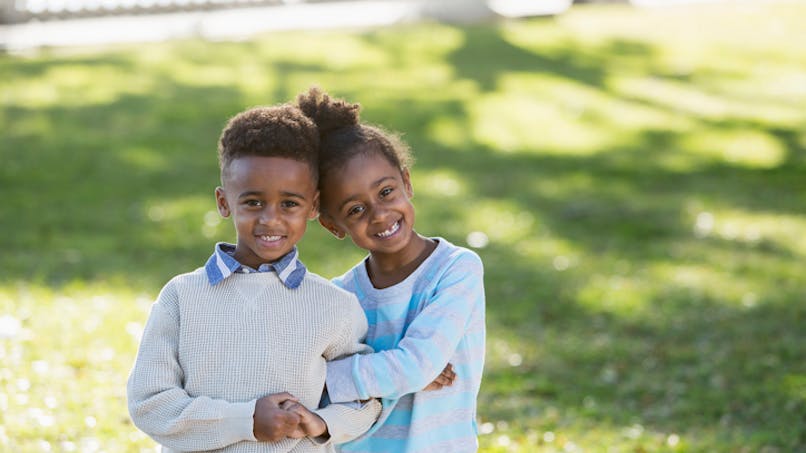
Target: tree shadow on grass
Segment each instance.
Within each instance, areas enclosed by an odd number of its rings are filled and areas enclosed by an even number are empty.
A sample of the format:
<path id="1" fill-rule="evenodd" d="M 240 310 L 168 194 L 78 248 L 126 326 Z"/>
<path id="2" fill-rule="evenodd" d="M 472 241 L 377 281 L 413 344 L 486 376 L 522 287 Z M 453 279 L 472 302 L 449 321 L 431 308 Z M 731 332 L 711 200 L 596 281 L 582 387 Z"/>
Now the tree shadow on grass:
<path id="1" fill-rule="evenodd" d="M 69 107 L 27 108 L 12 106 L 3 109 L 8 117 L 17 119 L 4 138 L 1 180 L 11 193 L 0 210 L 7 233 L 1 241 L 4 250 L 2 282 L 29 281 L 58 286 L 71 281 L 119 280 L 135 286 L 158 287 L 172 275 L 199 266 L 210 252 L 215 237 L 222 241 L 228 231 L 213 229 L 209 238 L 203 234 L 206 213 L 215 211 L 213 192 L 219 181 L 216 151 L 218 137 L 228 118 L 244 108 L 241 93 L 231 88 L 186 86 L 164 79 L 153 95 L 124 94 L 109 104 Z"/>
<path id="2" fill-rule="evenodd" d="M 10 120 L 2 138 L 0 181 L 10 192 L 0 211 L 6 233 L 0 241 L 2 250 L 0 283 L 32 282 L 56 287 L 74 281 L 113 281 L 152 292 L 177 273 L 202 265 L 216 240 L 234 240 L 233 233 L 226 221 L 217 223 L 213 191 L 219 183 L 216 142 L 228 118 L 250 106 L 280 103 L 295 99 L 294 77 L 301 73 L 325 73 L 325 66 L 265 57 L 255 43 L 209 43 L 185 41 L 155 47 L 153 57 L 127 52 L 125 47 L 88 55 L 56 56 L 45 54 L 31 59 L 0 58 L 0 70 L 9 77 L 5 82 L 47 75 L 49 71 L 67 67 L 81 68 L 85 72 L 101 66 L 121 74 L 143 71 L 150 91 L 141 94 L 121 88 L 114 100 L 69 105 L 28 106 L 19 102 L 2 106 L 2 115 Z M 198 83 L 188 83 L 175 71 L 231 65 L 234 71 L 245 58 L 254 64 L 268 58 L 270 89 L 262 96 L 205 80 L 204 71 L 198 74 Z M 160 62 L 172 54 L 182 55 L 173 66 Z"/>
<path id="3" fill-rule="evenodd" d="M 511 367 L 505 363 L 490 364 L 481 398 L 484 421 L 505 421 L 524 430 L 558 431 L 576 424 L 619 431 L 636 424 L 649 432 L 682 435 L 693 449 L 722 445 L 721 451 L 772 446 L 791 452 L 804 447 L 806 432 L 795 422 L 806 416 L 806 401 L 800 389 L 805 375 L 802 324 L 806 313 L 799 302 L 804 295 L 798 272 L 803 256 L 788 244 L 764 239 L 756 241 L 710 235 L 697 238 L 691 204 L 715 205 L 756 215 L 800 216 L 804 205 L 797 195 L 806 189 L 799 167 L 785 161 L 771 169 L 747 167 L 716 160 L 704 160 L 686 172 L 666 165 L 664 156 L 682 151 L 679 133 L 646 129 L 626 142 L 593 156 L 577 157 L 543 155 L 529 151 L 502 153 L 476 144 L 469 148 L 455 149 L 428 140 L 426 130 L 409 132 L 417 138 L 418 168 L 449 171 L 464 182 L 467 202 L 487 201 L 535 215 L 540 220 L 523 238 L 561 239 L 575 245 L 584 264 L 561 273 L 552 268 L 551 254 L 536 260 L 520 252 L 517 238 L 479 250 L 486 265 L 489 326 L 494 337 L 510 343 L 508 348 L 524 356 L 521 365 Z M 418 225 L 461 244 L 470 224 L 473 206 L 452 204 L 437 192 L 418 197 Z M 607 309 L 633 297 L 629 288 L 606 291 L 591 307 L 582 298 L 590 280 L 599 278 L 651 285 L 637 309 Z M 729 289 L 696 282 L 690 285 L 647 272 L 663 266 L 712 274 L 725 285 L 750 288 L 738 297 Z M 439 113 L 439 107 L 412 105 L 407 110 L 418 118 Z M 772 136 L 792 137 L 797 131 L 777 127 Z M 458 105 L 447 104 L 444 113 L 457 116 Z M 574 185 L 578 175 L 584 175 L 585 185 Z M 789 153 L 796 156 L 803 150 L 795 146 Z M 628 263 L 626 271 L 616 268 L 622 262 Z"/>
<path id="4" fill-rule="evenodd" d="M 462 47 L 451 53 L 447 61 L 455 68 L 457 79 L 470 79 L 476 81 L 483 91 L 495 91 L 498 87 L 499 76 L 507 72 L 546 73 L 552 74 L 597 88 L 603 88 L 606 77 L 605 66 L 599 60 L 611 55 L 611 51 L 629 50 L 631 54 L 643 55 L 650 49 L 641 43 L 614 43 L 609 51 L 601 56 L 594 58 L 581 52 L 581 48 L 570 42 L 565 44 L 562 52 L 542 53 L 532 52 L 514 45 L 504 38 L 500 28 L 476 26 L 463 29 L 464 41 Z M 544 22 L 533 22 L 533 26 L 540 27 Z"/>
<path id="5" fill-rule="evenodd" d="M 431 137 L 430 126 L 447 117 L 470 130 L 473 126 L 464 100 L 395 102 L 377 102 L 364 118 L 404 132 L 419 159 L 413 173 L 445 171 L 457 177 L 466 193 L 457 198 L 416 188 L 419 230 L 463 244 L 477 204 L 486 203 L 531 215 L 536 221 L 512 238 L 495 239 L 480 253 L 486 265 L 491 358 L 481 398 L 481 419 L 506 422 L 519 429 L 560 430 L 579 426 L 618 429 L 636 424 L 653 431 L 691 436 L 693 449 L 722 445 L 725 451 L 773 445 L 785 451 L 803 449 L 804 377 L 803 291 L 797 271 L 803 256 L 788 244 L 773 241 L 743 242 L 717 236 L 695 237 L 691 228 L 696 205 L 721 206 L 754 214 L 798 218 L 803 212 L 802 143 L 798 129 L 754 123 L 713 122 L 709 127 L 751 128 L 778 139 L 788 154 L 775 168 L 763 169 L 692 157 L 693 168 L 681 170 L 667 164 L 667 156 L 685 153 L 681 132 L 645 129 L 591 156 L 557 155 L 538 149 L 513 149 L 506 153 L 479 144 L 468 133 L 460 145 L 446 145 Z M 227 117 L 256 102 L 245 102 L 243 93 L 230 87 L 185 85 L 165 76 L 153 96 L 125 95 L 111 103 L 78 107 L 4 107 L 7 118 L 21 118 L 4 138 L 2 180 L 10 195 L 0 212 L 4 225 L 1 283 L 38 282 L 57 288 L 65 282 L 119 279 L 136 288 L 154 293 L 170 276 L 203 264 L 216 240 L 233 238 L 224 223 L 205 234 L 206 214 L 214 210 L 212 191 L 218 179 L 214 145 Z M 495 29 L 475 28 L 466 32 L 466 44 L 449 58 L 458 79 L 474 79 L 485 91 L 494 91 L 501 73 L 545 71 L 606 93 L 606 61 L 616 53 L 637 58 L 652 57 L 652 48 L 629 42 L 605 43 L 593 50 L 577 45 L 544 56 L 512 45 Z M 363 255 L 348 243 L 337 243 L 313 224 L 301 250 L 329 277 L 341 272 Z M 677 280 L 650 271 L 662 266 L 716 275 L 727 287 L 747 285 L 748 299 L 737 300 L 731 290 Z M 299 72 L 326 72 L 325 67 L 276 62 L 280 79 L 266 96 L 277 103 L 294 97 L 289 80 Z M 523 242 L 567 242 L 581 260 L 560 272 L 554 268 L 552 250 L 522 251 Z M 520 353 L 521 363 L 512 367 L 505 359 L 510 352 Z M 18 72 L 42 73 L 47 66 L 35 66 Z M 617 287 L 623 281 L 640 286 L 637 290 Z M 109 60 L 130 70 L 127 59 Z M 634 309 L 623 305 L 639 295 Z M 646 102 L 647 107 L 663 109 L 667 106 Z M 611 288 L 596 281 L 614 282 Z"/>
<path id="6" fill-rule="evenodd" d="M 689 290 L 682 288 L 650 302 L 659 313 L 653 317 L 637 316 L 627 319 L 609 314 L 566 309 L 568 315 L 528 326 L 509 323 L 505 329 L 521 341 L 509 340 L 508 348 L 524 355 L 514 366 L 500 363 L 488 365 L 480 403 L 485 421 L 505 421 L 524 430 L 566 432 L 572 428 L 613 431 L 618 438 L 625 429 L 638 425 L 652 437 L 677 434 L 694 450 L 731 451 L 742 448 L 760 449 L 768 445 L 786 451 L 798 451 L 804 447 L 804 429 L 799 422 L 806 413 L 806 401 L 802 393 L 804 352 L 800 346 L 805 338 L 798 328 L 805 316 L 803 308 L 772 304 L 744 310 L 725 307 L 723 301 L 698 300 L 693 304 Z M 575 304 L 572 299 L 564 299 L 561 304 Z"/>

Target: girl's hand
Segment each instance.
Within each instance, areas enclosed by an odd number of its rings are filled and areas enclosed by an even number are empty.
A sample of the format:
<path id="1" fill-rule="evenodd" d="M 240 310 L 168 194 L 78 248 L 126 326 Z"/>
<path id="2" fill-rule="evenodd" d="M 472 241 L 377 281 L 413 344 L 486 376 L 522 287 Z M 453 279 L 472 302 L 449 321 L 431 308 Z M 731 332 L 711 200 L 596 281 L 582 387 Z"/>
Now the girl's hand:
<path id="1" fill-rule="evenodd" d="M 453 365 L 449 363 L 446 366 L 437 378 L 422 390 L 427 391 L 439 390 L 447 386 L 451 386 L 454 382 L 456 378 L 456 374 L 453 370 Z"/>

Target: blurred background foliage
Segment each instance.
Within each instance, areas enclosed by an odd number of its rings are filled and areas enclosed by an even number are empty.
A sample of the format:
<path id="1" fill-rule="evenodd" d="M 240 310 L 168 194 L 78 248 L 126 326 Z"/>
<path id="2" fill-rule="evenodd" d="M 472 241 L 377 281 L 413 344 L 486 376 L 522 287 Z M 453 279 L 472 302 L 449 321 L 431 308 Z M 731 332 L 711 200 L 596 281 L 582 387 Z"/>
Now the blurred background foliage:
<path id="1" fill-rule="evenodd" d="M 250 106 L 288 101 L 312 84 L 363 105 L 363 119 L 402 132 L 418 157 L 413 172 L 418 231 L 477 248 L 486 265 L 489 340 L 485 379 L 479 401 L 482 452 L 806 452 L 806 318 L 804 264 L 806 250 L 806 7 L 801 3 L 758 2 L 638 10 L 621 4 L 576 6 L 561 16 L 463 26 L 427 23 L 367 31 L 293 32 L 266 34 L 245 42 L 172 41 L 158 44 L 43 50 L 24 55 L 0 55 L 2 145 L 0 227 L 0 451 L 152 451 L 155 444 L 129 423 L 125 402 L 125 382 L 150 305 L 167 278 L 203 264 L 216 240 L 234 240 L 233 228 L 215 212 L 213 189 L 217 183 L 216 140 L 227 118 Z M 309 268 L 327 277 L 337 276 L 364 255 L 348 242 L 335 241 L 313 222 L 300 248 Z"/>

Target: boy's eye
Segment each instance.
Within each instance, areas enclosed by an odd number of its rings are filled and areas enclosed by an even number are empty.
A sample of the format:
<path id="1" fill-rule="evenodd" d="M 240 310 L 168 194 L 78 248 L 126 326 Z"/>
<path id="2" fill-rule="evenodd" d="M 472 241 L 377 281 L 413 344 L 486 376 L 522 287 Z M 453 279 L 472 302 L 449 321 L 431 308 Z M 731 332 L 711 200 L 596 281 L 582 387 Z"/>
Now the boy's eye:
<path id="1" fill-rule="evenodd" d="M 380 193 L 381 197 L 385 197 L 392 193 L 393 189 L 391 187 L 387 187 L 383 189 L 382 189 Z"/>
<path id="2" fill-rule="evenodd" d="M 287 200 L 282 202 L 282 207 L 287 208 L 292 208 L 300 205 L 299 204 L 297 201 Z"/>
<path id="3" fill-rule="evenodd" d="M 258 207 L 262 206 L 262 202 L 258 200 L 250 199 L 252 200 L 247 200 L 243 203 L 249 207 Z"/>

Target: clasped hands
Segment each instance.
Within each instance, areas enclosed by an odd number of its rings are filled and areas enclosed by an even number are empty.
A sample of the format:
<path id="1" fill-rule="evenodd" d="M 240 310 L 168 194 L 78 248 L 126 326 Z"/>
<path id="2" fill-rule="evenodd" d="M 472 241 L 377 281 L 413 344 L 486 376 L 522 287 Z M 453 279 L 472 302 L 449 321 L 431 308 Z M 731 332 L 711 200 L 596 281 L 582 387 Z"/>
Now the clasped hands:
<path id="1" fill-rule="evenodd" d="M 287 437 L 297 439 L 305 437 L 319 437 L 327 434 L 327 425 L 318 415 L 310 411 L 306 407 L 299 403 L 298 399 L 289 393 L 283 392 L 265 396 L 257 400 L 253 417 L 254 421 L 253 430 L 255 438 L 259 441 L 277 442 Z"/>
<path id="2" fill-rule="evenodd" d="M 305 437 L 328 436 L 327 425 L 323 419 L 300 403 L 297 398 L 287 392 L 269 394 L 257 400 L 253 417 L 254 421 L 253 430 L 255 438 L 259 441 L 277 442 L 287 437 L 297 439 Z M 450 362 L 437 377 L 422 390 L 427 391 L 434 391 L 453 384 L 456 377 L 453 367 Z"/>

